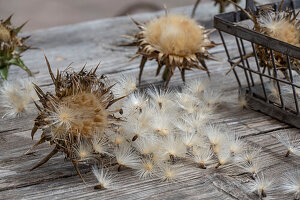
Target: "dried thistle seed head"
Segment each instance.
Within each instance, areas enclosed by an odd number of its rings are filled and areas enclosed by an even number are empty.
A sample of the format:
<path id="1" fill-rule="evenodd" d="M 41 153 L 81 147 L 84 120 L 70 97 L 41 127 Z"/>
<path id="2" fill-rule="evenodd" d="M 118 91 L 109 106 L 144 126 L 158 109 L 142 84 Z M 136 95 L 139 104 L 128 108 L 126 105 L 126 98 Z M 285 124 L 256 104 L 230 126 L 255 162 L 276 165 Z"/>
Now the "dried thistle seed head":
<path id="1" fill-rule="evenodd" d="M 22 114 L 23 113 L 28 112 L 30 107 L 29 105 L 32 101 L 32 99 L 36 99 L 36 94 L 33 93 L 33 86 L 31 81 L 27 80 L 21 80 L 19 81 L 13 81 L 15 82 L 9 81 L 5 81 L 1 87 L 0 88 L 0 109 L 4 109 L 5 113 L 3 117 L 16 117 Z"/>
<path id="2" fill-rule="evenodd" d="M 32 75 L 31 71 L 28 69 L 21 59 L 21 54 L 25 51 L 31 47 L 25 45 L 24 42 L 28 37 L 19 37 L 18 34 L 22 28 L 25 24 L 25 23 L 19 27 L 16 28 L 11 25 L 11 17 L 13 16 L 11 16 L 5 20 L 0 20 L 0 77 L 6 80 L 8 75 L 8 70 L 11 65 L 15 65 L 20 67 L 26 71 L 29 75 Z"/>
<path id="3" fill-rule="evenodd" d="M 51 145 L 55 145 L 54 150 L 34 168 L 38 167 L 50 159 L 53 155 L 59 151 L 64 152 L 67 158 L 71 159 L 72 163 L 88 160 L 95 151 L 99 153 L 105 153 L 105 149 L 99 149 L 101 140 L 96 140 L 104 135 L 107 129 L 115 125 L 118 121 L 113 116 L 114 112 L 109 109 L 112 104 L 121 98 L 115 99 L 111 89 L 114 85 L 108 85 L 104 76 L 98 77 L 96 73 L 97 68 L 88 72 L 83 68 L 80 72 L 68 71 L 59 72 L 54 76 L 48 61 L 46 57 L 46 60 L 50 75 L 53 81 L 56 93 L 52 94 L 50 92 L 44 93 L 40 87 L 36 86 L 35 87 L 41 105 L 35 104 L 40 112 L 35 121 L 34 127 L 32 130 L 32 138 L 38 129 L 42 130 L 41 138 L 38 144 L 49 141 Z M 77 165 L 74 164 L 77 171 L 79 173 Z"/>
<path id="4" fill-rule="evenodd" d="M 134 21 L 141 30 L 135 37 L 135 43 L 138 47 L 137 55 L 143 55 L 140 67 L 139 81 L 141 81 L 142 72 L 146 61 L 154 59 L 158 62 L 158 68 L 156 74 L 157 76 L 159 74 L 162 67 L 165 67 L 163 78 L 166 82 L 165 86 L 167 86 L 177 66 L 181 72 L 183 81 L 185 81 L 185 70 L 188 70 L 192 68 L 196 68 L 204 70 L 208 72 L 208 70 L 204 60 L 208 58 L 212 58 L 212 56 L 207 50 L 211 48 L 215 46 L 215 45 L 208 37 L 212 30 L 207 30 L 188 17 L 181 15 L 173 15 L 162 16 L 156 19 L 150 21 L 144 25 Z"/>

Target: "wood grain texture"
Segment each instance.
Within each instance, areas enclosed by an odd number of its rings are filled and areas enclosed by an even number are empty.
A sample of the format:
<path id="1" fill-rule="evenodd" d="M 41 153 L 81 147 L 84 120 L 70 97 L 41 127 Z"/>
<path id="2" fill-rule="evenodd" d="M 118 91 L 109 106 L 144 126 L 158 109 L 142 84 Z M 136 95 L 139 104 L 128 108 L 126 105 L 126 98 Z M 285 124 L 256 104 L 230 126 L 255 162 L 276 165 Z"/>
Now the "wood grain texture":
<path id="1" fill-rule="evenodd" d="M 88 166 L 80 166 L 82 173 L 89 185 L 83 184 L 70 162 L 64 161 L 63 154 L 58 154 L 43 166 L 33 171 L 28 170 L 51 150 L 48 144 L 43 144 L 28 155 L 22 154 L 35 143 L 39 135 L 35 135 L 34 142 L 30 137 L 30 133 L 36 113 L 32 112 L 15 119 L 0 119 L 0 199 L 205 199 L 209 200 L 228 199 L 258 199 L 257 195 L 250 192 L 248 187 L 249 177 L 239 168 L 232 163 L 215 170 L 213 162 L 205 171 L 188 162 L 183 162 L 179 179 L 174 183 L 161 182 L 156 178 L 145 180 L 139 180 L 132 170 L 125 170 L 118 173 L 115 189 L 97 191 L 92 188 L 96 182 Z M 63 69 L 73 61 L 72 68 L 79 69 L 86 63 L 89 68 L 101 62 L 100 72 L 107 74 L 113 79 L 120 74 L 138 74 L 139 59 L 129 62 L 129 57 L 135 53 L 136 48 L 124 48 L 116 45 L 126 41 L 120 36 L 126 34 L 134 34 L 137 29 L 127 16 L 118 18 L 101 20 L 33 32 L 29 43 L 33 46 L 43 48 L 54 70 Z M 277 142 L 275 135 L 285 129 L 289 129 L 294 135 L 300 131 L 260 113 L 245 109 L 241 109 L 237 102 L 237 85 L 233 74 L 223 77 L 229 67 L 225 59 L 224 48 L 220 45 L 210 51 L 222 60 L 219 62 L 211 61 L 207 63 L 212 74 L 213 87 L 223 90 L 223 101 L 213 116 L 213 122 L 218 123 L 224 123 L 249 142 L 249 145 L 257 145 L 263 147 L 263 152 L 260 156 L 266 163 L 265 170 L 267 175 L 279 177 L 286 170 L 299 166 L 300 162 L 295 156 L 284 158 L 285 148 Z M 52 91 L 53 86 L 47 72 L 47 68 L 43 56 L 43 52 L 38 50 L 32 50 L 25 53 L 23 57 L 25 62 L 35 73 L 36 82 L 40 85 L 43 90 Z M 161 78 L 155 76 L 156 62 L 147 62 L 142 79 L 142 87 L 152 84 L 160 84 Z M 10 73 L 10 79 L 25 78 L 27 74 L 17 68 L 12 67 Z M 206 78 L 206 73 L 201 71 L 186 72 L 186 79 Z M 177 70 L 170 83 L 171 87 L 182 85 L 180 74 Z M 133 16 L 141 22 L 158 15 L 158 13 Z M 292 196 L 285 196 L 278 190 L 273 193 L 274 199 L 292 199 Z M 225 36 L 229 41 L 229 51 L 236 51 L 234 41 L 229 36 Z M 175 9 L 175 12 L 184 12 L 190 13 L 191 8 Z M 215 32 L 211 38 L 216 42 L 220 42 L 219 36 Z M 207 24 L 211 24 L 200 13 L 197 17 Z M 0 115 L 5 114 L 1 108 Z"/>

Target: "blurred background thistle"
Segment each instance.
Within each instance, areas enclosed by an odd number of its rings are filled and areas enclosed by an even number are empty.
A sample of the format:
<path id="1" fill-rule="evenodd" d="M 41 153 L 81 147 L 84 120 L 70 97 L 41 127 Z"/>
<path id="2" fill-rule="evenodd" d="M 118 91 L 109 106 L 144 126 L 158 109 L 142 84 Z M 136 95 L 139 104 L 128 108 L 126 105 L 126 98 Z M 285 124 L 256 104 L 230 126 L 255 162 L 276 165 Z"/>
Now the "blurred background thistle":
<path id="1" fill-rule="evenodd" d="M 5 20 L 1 20 L 0 23 L 0 76 L 2 79 L 7 80 L 9 68 L 12 64 L 18 66 L 24 70 L 31 76 L 32 74 L 31 72 L 21 59 L 21 54 L 25 51 L 31 47 L 25 45 L 24 42 L 30 36 L 24 37 L 17 36 L 23 27 L 26 23 L 27 22 L 24 23 L 20 26 L 16 28 L 12 26 L 11 21 L 12 15 Z"/>

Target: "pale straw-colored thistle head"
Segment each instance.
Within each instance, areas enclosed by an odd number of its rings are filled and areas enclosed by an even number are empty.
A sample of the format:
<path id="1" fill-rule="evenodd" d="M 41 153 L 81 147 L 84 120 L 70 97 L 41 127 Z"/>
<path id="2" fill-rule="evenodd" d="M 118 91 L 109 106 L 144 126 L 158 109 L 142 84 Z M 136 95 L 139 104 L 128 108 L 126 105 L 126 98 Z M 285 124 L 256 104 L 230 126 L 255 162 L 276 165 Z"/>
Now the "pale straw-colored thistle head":
<path id="1" fill-rule="evenodd" d="M 166 81 L 165 86 L 167 86 L 177 67 L 180 71 L 182 76 L 182 80 L 185 81 L 185 71 L 195 68 L 203 70 L 209 73 L 204 59 L 213 59 L 212 55 L 207 51 L 216 45 L 208 38 L 212 30 L 206 30 L 203 26 L 199 25 L 192 19 L 183 15 L 173 14 L 162 16 L 152 20 L 144 24 L 134 21 L 140 30 L 135 37 L 135 43 L 139 49 L 136 54 L 142 56 L 140 67 L 139 82 L 141 78 L 144 67 L 147 60 L 156 60 L 158 64 L 156 75 L 160 73 L 161 69 L 164 68 L 163 79 Z"/>

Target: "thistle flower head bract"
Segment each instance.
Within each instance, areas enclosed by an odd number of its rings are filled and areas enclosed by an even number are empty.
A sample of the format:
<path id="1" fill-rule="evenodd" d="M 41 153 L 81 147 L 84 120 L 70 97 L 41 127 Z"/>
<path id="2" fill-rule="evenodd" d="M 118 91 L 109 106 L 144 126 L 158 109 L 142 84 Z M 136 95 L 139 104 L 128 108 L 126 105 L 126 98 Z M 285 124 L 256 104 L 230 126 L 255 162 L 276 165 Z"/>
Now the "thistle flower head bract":
<path id="1" fill-rule="evenodd" d="M 207 50 L 211 48 L 215 46 L 215 45 L 208 37 L 212 30 L 207 30 L 202 26 L 198 25 L 193 19 L 183 15 L 170 14 L 166 16 L 162 16 L 152 20 L 144 24 L 134 21 L 140 30 L 135 37 L 135 43 L 138 48 L 137 55 L 142 55 L 140 67 L 139 81 L 141 78 L 144 66 L 147 60 L 156 60 L 158 64 L 156 75 L 158 75 L 164 66 L 163 78 L 166 82 L 165 86 L 167 86 L 177 67 L 178 67 L 181 73 L 183 81 L 185 81 L 185 70 L 189 70 L 193 68 L 200 69 L 208 72 L 208 69 L 205 63 L 205 59 L 213 57 Z"/>
<path id="2" fill-rule="evenodd" d="M 31 71 L 30 71 L 24 63 L 21 58 L 21 54 L 25 51 L 31 47 L 24 45 L 25 40 L 29 38 L 30 37 L 22 37 L 18 36 L 19 33 L 23 27 L 26 23 L 25 23 L 20 26 L 16 28 L 16 27 L 12 26 L 11 21 L 12 15 L 5 20 L 0 20 L 0 76 L 2 79 L 7 80 L 9 67 L 12 65 L 14 65 L 18 66 L 23 69 L 30 75 L 32 75 Z"/>

